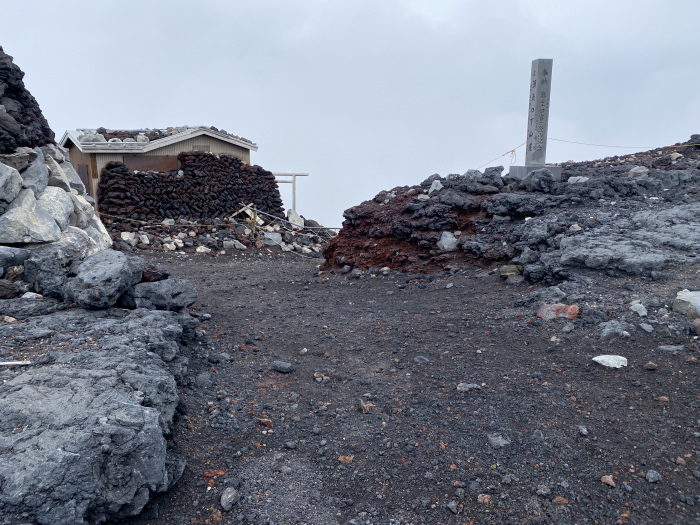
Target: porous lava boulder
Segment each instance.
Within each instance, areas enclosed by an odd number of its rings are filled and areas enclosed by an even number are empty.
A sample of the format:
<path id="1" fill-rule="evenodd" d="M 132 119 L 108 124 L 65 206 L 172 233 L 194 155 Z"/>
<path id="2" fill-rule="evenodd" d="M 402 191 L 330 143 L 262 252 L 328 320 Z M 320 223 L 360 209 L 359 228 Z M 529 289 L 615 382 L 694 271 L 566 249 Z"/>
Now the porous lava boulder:
<path id="1" fill-rule="evenodd" d="M 18 147 L 26 147 L 33 148 L 42 146 L 54 142 L 54 135 L 42 113 L 36 100 L 26 88 L 23 81 L 24 74 L 17 65 L 13 64 L 13 58 L 5 53 L 0 46 L 0 154 L 11 153 Z"/>
<path id="2" fill-rule="evenodd" d="M 694 134 L 688 142 L 643 153 L 593 162 L 565 164 L 561 181 L 547 169 L 534 171 L 522 180 L 503 175 L 503 167 L 489 168 L 483 173 L 472 169 L 462 175 L 431 176 L 419 185 L 394 188 L 345 211 L 342 231 L 325 247 L 323 269 L 364 269 L 387 267 L 407 272 L 433 273 L 464 267 L 469 264 L 486 267 L 509 263 L 520 266 L 526 278 L 532 281 L 565 279 L 578 270 L 591 270 L 623 275 L 654 276 L 671 263 L 693 263 L 700 248 L 700 136 Z M 642 178 L 630 171 L 639 165 L 649 169 Z"/>

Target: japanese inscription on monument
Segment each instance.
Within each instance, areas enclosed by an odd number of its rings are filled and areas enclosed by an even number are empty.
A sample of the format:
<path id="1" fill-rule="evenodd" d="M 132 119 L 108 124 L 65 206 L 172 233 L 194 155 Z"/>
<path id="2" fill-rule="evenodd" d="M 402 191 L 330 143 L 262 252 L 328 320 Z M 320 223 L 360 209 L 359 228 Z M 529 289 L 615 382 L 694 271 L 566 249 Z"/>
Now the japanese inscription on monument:
<path id="1" fill-rule="evenodd" d="M 545 165 L 551 82 L 553 59 L 537 59 L 532 62 L 530 81 L 530 88 L 525 165 Z"/>

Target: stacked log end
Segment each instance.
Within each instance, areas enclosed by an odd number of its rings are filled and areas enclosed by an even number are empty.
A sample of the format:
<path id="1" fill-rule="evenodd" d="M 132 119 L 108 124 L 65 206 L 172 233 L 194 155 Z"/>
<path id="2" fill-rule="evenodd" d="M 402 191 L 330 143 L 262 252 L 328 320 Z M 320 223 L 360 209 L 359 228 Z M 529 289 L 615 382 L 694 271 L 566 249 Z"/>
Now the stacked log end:
<path id="1" fill-rule="evenodd" d="M 253 203 L 257 209 L 280 218 L 284 217 L 282 202 L 276 180 L 272 173 L 257 165 L 251 166 L 232 156 L 194 151 L 178 154 L 181 169 L 168 172 L 130 172 L 124 164 L 110 161 L 102 171 L 98 192 L 99 209 L 102 213 L 127 219 L 159 222 L 168 218 L 173 219 L 184 218 L 195 220 L 226 216 L 240 209 L 242 201 L 247 204 Z"/>

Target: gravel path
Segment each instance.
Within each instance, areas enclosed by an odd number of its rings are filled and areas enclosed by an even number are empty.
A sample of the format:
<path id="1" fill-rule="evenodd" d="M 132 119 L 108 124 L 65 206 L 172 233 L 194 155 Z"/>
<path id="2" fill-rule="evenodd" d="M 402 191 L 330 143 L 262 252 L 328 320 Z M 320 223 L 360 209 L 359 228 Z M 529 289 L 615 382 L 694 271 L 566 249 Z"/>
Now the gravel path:
<path id="1" fill-rule="evenodd" d="M 131 523 L 391 524 L 406 523 L 684 523 L 700 519 L 700 492 L 697 342 L 689 331 L 690 322 L 665 309 L 677 291 L 698 282 L 697 268 L 675 268 L 664 281 L 591 275 L 587 284 L 562 286 L 567 302 L 581 307 L 578 319 L 544 322 L 534 315 L 543 300 L 517 301 L 538 288 L 506 284 L 495 274 L 476 268 L 414 280 L 393 272 L 359 276 L 318 273 L 319 260 L 265 250 L 236 257 L 147 253 L 148 258 L 167 265 L 175 277 L 191 278 L 200 295 L 195 312 L 212 315 L 200 328 L 200 344 L 190 357 L 190 378 L 172 440 L 189 463 L 180 482 Z M 605 368 L 590 361 L 597 354 L 621 354 L 629 365 L 619 370 Z M 602 340 L 599 323 L 618 320 L 629 334 Z M 633 300 L 642 301 L 649 313 L 644 319 L 628 307 Z"/>

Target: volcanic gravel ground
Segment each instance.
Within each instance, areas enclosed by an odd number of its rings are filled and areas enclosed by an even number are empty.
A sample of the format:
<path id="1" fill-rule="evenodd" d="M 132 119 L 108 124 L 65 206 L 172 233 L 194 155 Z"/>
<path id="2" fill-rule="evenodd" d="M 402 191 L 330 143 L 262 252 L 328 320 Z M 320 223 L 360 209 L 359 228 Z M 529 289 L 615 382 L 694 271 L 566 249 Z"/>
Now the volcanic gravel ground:
<path id="1" fill-rule="evenodd" d="M 134 523 L 376 524 L 681 523 L 700 521 L 700 437 L 697 342 L 688 330 L 688 321 L 664 310 L 679 289 L 698 287 L 698 267 L 670 269 L 668 280 L 624 279 L 590 274 L 588 285 L 569 291 L 582 310 L 578 320 L 540 321 L 534 314 L 539 304 L 515 308 L 515 302 L 536 287 L 504 285 L 498 275 L 476 268 L 416 280 L 394 272 L 356 277 L 318 272 L 319 260 L 264 250 L 235 257 L 146 253 L 146 258 L 167 265 L 173 276 L 191 279 L 200 294 L 194 312 L 211 314 L 190 357 L 190 384 L 182 389 L 184 406 L 171 439 L 189 462 L 182 478 L 170 492 L 154 501 Z M 630 336 L 602 343 L 594 322 L 624 318 L 631 323 L 649 322 L 654 332 L 633 329 Z M 590 360 L 600 353 L 625 355 L 629 366 L 618 370 L 604 368 Z M 233 487 L 241 498 L 228 512 L 219 503 L 225 489 Z M 641 319 L 627 309 L 635 298 L 646 304 L 650 316 Z M 274 361 L 290 362 L 295 368 L 290 374 L 274 371 Z M 642 367 L 651 360 L 659 366 L 654 372 Z"/>

